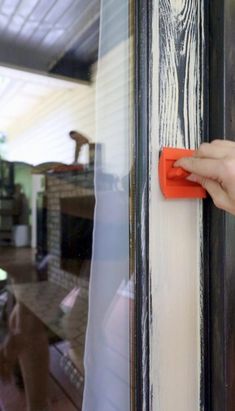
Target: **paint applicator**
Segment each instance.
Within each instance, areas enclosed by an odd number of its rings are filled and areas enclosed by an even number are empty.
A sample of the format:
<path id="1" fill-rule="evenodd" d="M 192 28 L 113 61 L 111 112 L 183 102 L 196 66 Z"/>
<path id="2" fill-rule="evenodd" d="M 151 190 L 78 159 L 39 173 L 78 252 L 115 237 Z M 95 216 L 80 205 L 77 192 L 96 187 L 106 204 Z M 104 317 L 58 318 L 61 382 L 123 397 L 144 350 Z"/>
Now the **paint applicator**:
<path id="1" fill-rule="evenodd" d="M 183 157 L 190 157 L 194 155 L 195 150 L 182 149 L 174 148 L 164 147 L 161 152 L 159 162 L 159 177 L 160 187 L 163 194 L 166 199 L 189 198 L 187 199 L 206 198 L 207 194 L 205 189 L 197 183 L 187 180 L 187 177 L 191 174 L 181 168 L 175 168 L 174 163 L 179 159 Z"/>

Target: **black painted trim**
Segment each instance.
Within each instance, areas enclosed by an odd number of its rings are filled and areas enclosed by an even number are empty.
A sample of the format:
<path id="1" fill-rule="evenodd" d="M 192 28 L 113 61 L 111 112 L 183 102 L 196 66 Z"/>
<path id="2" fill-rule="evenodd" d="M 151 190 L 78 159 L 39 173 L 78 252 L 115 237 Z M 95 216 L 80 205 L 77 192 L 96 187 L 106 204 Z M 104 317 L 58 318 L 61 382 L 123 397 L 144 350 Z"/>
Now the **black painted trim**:
<path id="1" fill-rule="evenodd" d="M 200 407 L 201 411 L 209 411 L 211 406 L 211 369 L 210 346 L 210 284 L 209 279 L 210 275 L 209 254 L 209 224 L 211 201 L 208 197 L 203 203 L 203 244 L 201 264 L 201 279 L 202 311 L 201 334 L 201 368 L 200 391 Z M 202 131 L 202 142 L 209 142 L 209 115 L 210 109 L 209 100 L 210 58 L 209 54 L 210 46 L 210 16 L 209 1 L 205 1 L 203 10 L 204 16 L 204 48 L 203 52 L 204 66 L 202 66 L 202 81 L 204 85 L 204 92 L 203 99 L 204 107 Z"/>
<path id="2" fill-rule="evenodd" d="M 149 325 L 150 321 L 149 270 L 149 263 L 148 259 L 149 253 L 149 140 L 150 108 L 149 104 L 150 100 L 150 80 L 151 58 L 151 36 L 152 4 L 151 0 L 136 0 L 135 5 L 135 110 L 135 186 L 136 190 L 135 195 L 135 242 L 136 252 L 135 259 L 136 281 L 136 388 L 135 392 L 136 406 L 136 411 L 150 411 L 149 356 Z"/>
<path id="3" fill-rule="evenodd" d="M 208 377 L 206 387 L 208 400 L 206 410 L 213 411 L 234 411 L 235 403 L 235 218 L 215 208 L 209 199 L 205 205 L 204 223 L 205 263 L 208 270 L 207 292 L 208 324 L 209 334 L 207 355 Z M 234 76 L 235 54 L 235 8 L 232 0 L 209 0 L 209 23 L 209 140 L 220 138 L 235 140 L 235 120 L 234 116 L 235 104 Z"/>
<path id="4" fill-rule="evenodd" d="M 68 52 L 65 56 L 54 65 L 49 72 L 50 73 L 55 75 L 59 75 L 70 78 L 89 82 L 91 81 L 92 73 L 92 67 L 93 61 L 90 63 L 85 63 L 80 61 L 70 52 Z"/>

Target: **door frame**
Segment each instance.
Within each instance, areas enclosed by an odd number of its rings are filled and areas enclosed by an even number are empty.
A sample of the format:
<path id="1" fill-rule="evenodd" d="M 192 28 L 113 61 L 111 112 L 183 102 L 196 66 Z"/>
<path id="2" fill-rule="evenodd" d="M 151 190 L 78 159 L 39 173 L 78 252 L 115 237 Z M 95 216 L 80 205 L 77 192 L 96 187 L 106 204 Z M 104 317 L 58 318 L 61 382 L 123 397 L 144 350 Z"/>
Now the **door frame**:
<path id="1" fill-rule="evenodd" d="M 235 402 L 235 277 L 234 273 L 235 265 L 235 218 L 227 213 L 218 210 L 209 199 L 205 204 L 204 225 L 204 238 L 205 250 L 204 259 L 206 280 L 205 285 L 205 318 L 207 339 L 205 339 L 207 380 L 205 381 L 207 410 L 214 411 L 233 411 Z M 218 138 L 228 139 L 235 141 L 235 120 L 234 116 L 235 104 L 235 47 L 233 46 L 235 38 L 235 9 L 232 0 L 211 0 L 209 6 L 208 16 L 209 76 L 208 111 L 209 141 Z"/>
<path id="2" fill-rule="evenodd" d="M 134 238 L 135 258 L 135 293 L 136 297 L 135 314 L 135 396 L 135 410 L 140 411 L 150 411 L 150 343 L 149 339 L 150 331 L 150 298 L 149 275 L 149 146 L 150 124 L 150 94 L 152 27 L 152 0 L 136 0 L 134 5 L 135 11 L 134 21 L 135 65 L 135 85 L 134 152 L 134 174 L 135 196 L 134 200 L 135 206 Z"/>

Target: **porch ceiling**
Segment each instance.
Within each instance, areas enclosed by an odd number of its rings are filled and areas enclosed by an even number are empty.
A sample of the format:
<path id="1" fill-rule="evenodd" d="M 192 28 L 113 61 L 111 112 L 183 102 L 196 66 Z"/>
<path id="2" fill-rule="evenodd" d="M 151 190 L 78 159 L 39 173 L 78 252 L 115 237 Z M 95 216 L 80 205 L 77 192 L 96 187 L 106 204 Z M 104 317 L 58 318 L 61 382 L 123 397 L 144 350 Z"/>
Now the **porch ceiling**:
<path id="1" fill-rule="evenodd" d="M 89 66 L 97 60 L 99 34 L 100 0 L 2 0 L 0 3 L 0 64 L 4 64 L 23 67 L 27 69 L 34 69 L 45 72 L 52 72 L 67 76 L 85 80 L 89 80 Z"/>

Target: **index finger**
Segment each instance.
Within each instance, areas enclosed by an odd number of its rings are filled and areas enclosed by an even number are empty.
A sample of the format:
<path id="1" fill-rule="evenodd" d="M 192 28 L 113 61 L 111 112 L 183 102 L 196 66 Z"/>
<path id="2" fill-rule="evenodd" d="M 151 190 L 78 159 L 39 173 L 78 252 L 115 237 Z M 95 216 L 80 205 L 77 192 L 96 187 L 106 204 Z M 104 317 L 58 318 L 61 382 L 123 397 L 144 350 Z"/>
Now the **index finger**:
<path id="1" fill-rule="evenodd" d="M 191 173 L 196 174 L 200 176 L 209 178 L 214 179 L 219 179 L 220 175 L 220 161 L 217 159 L 208 159 L 193 157 L 185 157 L 178 160 L 174 163 L 174 167 L 180 167 Z"/>
<path id="2" fill-rule="evenodd" d="M 231 150 L 234 151 L 235 145 L 230 146 L 210 143 L 203 143 L 194 154 L 193 157 L 203 158 L 214 159 L 221 159 L 231 154 Z"/>

